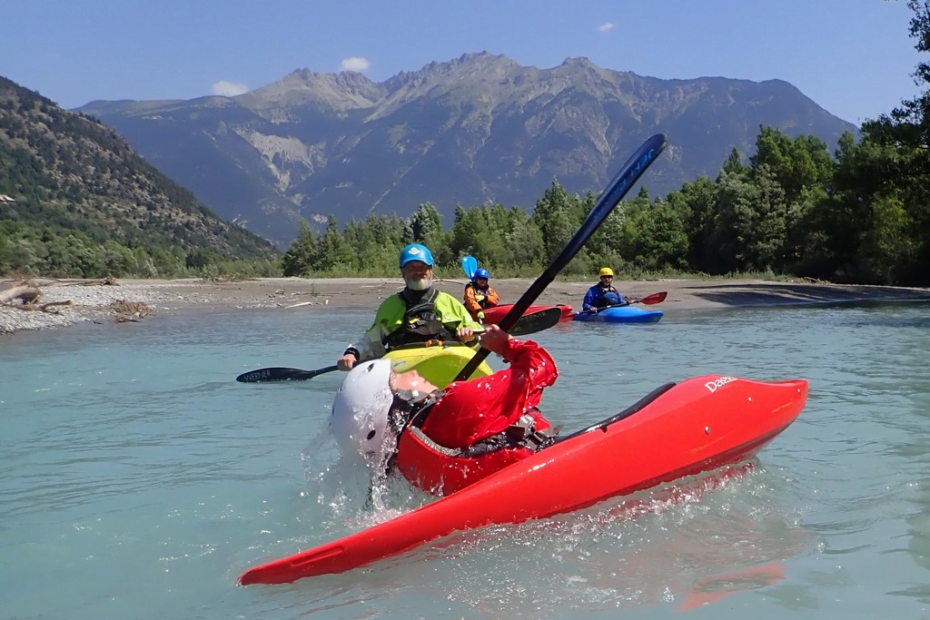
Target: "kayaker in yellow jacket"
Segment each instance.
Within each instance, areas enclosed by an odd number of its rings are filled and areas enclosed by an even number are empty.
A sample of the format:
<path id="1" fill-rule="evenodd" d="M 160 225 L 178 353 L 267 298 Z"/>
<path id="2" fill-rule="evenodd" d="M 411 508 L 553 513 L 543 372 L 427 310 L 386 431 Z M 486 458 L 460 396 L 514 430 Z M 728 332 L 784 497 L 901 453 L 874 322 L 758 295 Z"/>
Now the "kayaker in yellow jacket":
<path id="1" fill-rule="evenodd" d="M 433 257 L 429 249 L 420 244 L 410 244 L 401 251 L 399 263 L 406 287 L 399 293 L 384 300 L 377 311 L 374 322 L 359 342 L 348 347 L 337 361 L 338 369 L 346 371 L 351 370 L 357 362 L 383 356 L 388 349 L 405 344 L 435 340 L 457 340 L 463 343 L 469 343 L 475 339 L 474 330 L 482 327 L 472 319 L 462 303 L 447 293 L 432 288 Z"/>

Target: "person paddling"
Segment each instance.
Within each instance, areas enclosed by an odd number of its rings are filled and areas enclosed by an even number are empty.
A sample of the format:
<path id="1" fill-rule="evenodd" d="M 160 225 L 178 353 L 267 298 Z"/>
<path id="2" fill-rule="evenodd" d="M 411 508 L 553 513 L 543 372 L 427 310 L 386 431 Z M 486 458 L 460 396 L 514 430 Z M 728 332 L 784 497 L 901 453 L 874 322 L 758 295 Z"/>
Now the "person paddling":
<path id="1" fill-rule="evenodd" d="M 595 313 L 604 308 L 611 306 L 626 305 L 627 303 L 617 289 L 612 284 L 614 273 L 610 267 L 603 267 L 599 272 L 599 282 L 590 288 L 585 295 L 583 302 L 583 312 Z"/>
<path id="2" fill-rule="evenodd" d="M 478 268 L 475 272 L 472 281 L 465 285 L 464 296 L 464 304 L 474 320 L 481 322 L 484 318 L 484 314 L 483 310 L 497 306 L 500 300 L 499 296 L 489 284 L 489 273 L 487 269 L 483 268 Z"/>
<path id="3" fill-rule="evenodd" d="M 510 367 L 488 376 L 452 383 L 442 391 L 421 377 L 416 370 L 400 373 L 393 370 L 391 361 L 386 359 L 361 362 L 348 374 L 334 400 L 330 427 L 343 452 L 362 454 L 372 466 L 378 468 L 390 463 L 400 434 L 407 423 L 416 424 L 427 437 L 440 446 L 451 450 L 476 449 L 491 451 L 506 447 L 523 447 L 516 458 L 525 458 L 555 440 L 551 425 L 537 408 L 544 388 L 553 385 L 559 375 L 556 364 L 548 352 L 532 340 L 516 340 L 496 325 L 488 325 L 480 339 L 481 346 L 509 361 Z"/>
<path id="4" fill-rule="evenodd" d="M 432 288 L 433 257 L 429 249 L 421 244 L 410 244 L 401 251 L 398 263 L 406 286 L 401 292 L 384 300 L 378 309 L 373 323 L 359 342 L 348 347 L 337 361 L 338 370 L 349 371 L 360 361 L 383 356 L 389 349 L 406 344 L 425 342 L 432 340 L 470 342 L 475 339 L 474 330 L 483 328 L 472 319 L 462 303 L 447 293 Z"/>

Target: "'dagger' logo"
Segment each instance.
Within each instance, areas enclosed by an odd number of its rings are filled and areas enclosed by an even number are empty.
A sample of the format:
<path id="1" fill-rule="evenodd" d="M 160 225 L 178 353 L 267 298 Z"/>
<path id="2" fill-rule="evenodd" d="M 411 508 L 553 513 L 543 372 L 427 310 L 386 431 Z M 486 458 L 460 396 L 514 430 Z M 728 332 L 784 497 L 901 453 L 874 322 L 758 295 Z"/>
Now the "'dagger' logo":
<path id="1" fill-rule="evenodd" d="M 716 391 L 720 387 L 728 383 L 736 380 L 736 377 L 724 376 L 712 381 L 705 383 L 705 387 L 712 393 Z"/>

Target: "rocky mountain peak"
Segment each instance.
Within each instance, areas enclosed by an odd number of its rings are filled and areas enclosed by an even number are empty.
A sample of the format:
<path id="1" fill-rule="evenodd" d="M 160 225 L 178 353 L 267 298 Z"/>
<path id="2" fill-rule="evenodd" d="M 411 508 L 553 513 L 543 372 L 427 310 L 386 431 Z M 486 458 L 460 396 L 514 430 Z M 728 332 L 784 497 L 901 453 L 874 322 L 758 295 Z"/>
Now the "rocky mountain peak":
<path id="1" fill-rule="evenodd" d="M 529 207 L 555 177 L 570 191 L 597 191 L 642 140 L 659 131 L 667 134 L 673 146 L 668 157 L 657 163 L 648 183 L 651 193 L 665 193 L 702 174 L 715 176 L 734 147 L 749 154 L 762 124 L 793 134 L 815 135 L 830 144 L 853 126 L 827 113 L 786 81 L 756 82 L 715 77 L 665 80 L 597 66 L 587 57 L 570 57 L 552 68 L 523 67 L 508 57 L 484 51 L 430 64 L 376 83 L 356 72 L 317 73 L 301 68 L 274 82 L 234 99 L 245 107 L 239 115 L 218 109 L 213 113 L 185 114 L 181 102 L 171 124 L 161 116 L 156 102 L 97 103 L 101 119 L 126 135 L 145 154 L 222 213 L 277 241 L 288 241 L 296 232 L 295 220 L 339 214 L 340 221 L 377 212 L 409 215 L 420 203 L 430 201 L 449 217 L 456 204 L 470 205 L 491 202 Z M 141 116 L 137 110 L 151 108 L 155 112 Z"/>

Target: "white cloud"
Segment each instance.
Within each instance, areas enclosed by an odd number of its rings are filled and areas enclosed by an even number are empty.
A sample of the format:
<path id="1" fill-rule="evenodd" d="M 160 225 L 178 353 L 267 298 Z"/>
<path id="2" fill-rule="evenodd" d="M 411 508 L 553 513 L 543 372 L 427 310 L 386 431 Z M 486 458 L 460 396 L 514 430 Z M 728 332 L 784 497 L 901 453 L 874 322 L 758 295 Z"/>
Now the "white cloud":
<path id="1" fill-rule="evenodd" d="M 614 24 L 610 22 L 606 22 L 598 26 L 597 30 L 601 32 L 606 32 L 614 28 Z"/>
<path id="2" fill-rule="evenodd" d="M 232 82 L 224 80 L 221 80 L 211 85 L 211 94 L 221 96 L 225 96 L 230 97 L 242 94 L 249 90 L 245 84 Z"/>
<path id="3" fill-rule="evenodd" d="M 341 62 L 341 70 L 346 71 L 362 72 L 368 69 L 371 63 L 364 57 L 346 57 Z"/>

